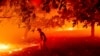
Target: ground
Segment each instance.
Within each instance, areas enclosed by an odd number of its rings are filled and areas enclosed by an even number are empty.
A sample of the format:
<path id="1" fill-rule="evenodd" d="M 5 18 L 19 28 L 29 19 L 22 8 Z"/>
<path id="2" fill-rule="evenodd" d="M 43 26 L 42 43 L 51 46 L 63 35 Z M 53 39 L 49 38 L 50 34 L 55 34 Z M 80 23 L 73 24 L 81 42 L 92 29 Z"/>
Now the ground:
<path id="1" fill-rule="evenodd" d="M 73 37 L 75 38 L 71 37 L 69 38 L 65 37 L 61 37 L 57 38 L 58 37 L 54 38 L 48 38 L 47 42 L 45 47 L 43 48 L 42 49 L 37 46 L 33 46 L 26 48 L 22 49 L 24 50 L 18 51 L 12 52 L 12 53 L 8 55 L 9 54 L 5 55 L 7 54 L 3 55 L 4 56 L 100 56 L 100 38 L 96 37 L 95 38 L 89 37 L 75 37 L 77 38 Z"/>

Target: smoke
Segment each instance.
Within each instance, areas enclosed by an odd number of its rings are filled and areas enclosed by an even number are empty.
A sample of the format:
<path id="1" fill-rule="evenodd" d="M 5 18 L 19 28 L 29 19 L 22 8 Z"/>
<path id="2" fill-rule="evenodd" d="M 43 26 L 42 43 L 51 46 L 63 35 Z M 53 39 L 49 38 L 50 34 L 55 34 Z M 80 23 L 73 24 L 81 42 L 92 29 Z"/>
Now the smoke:
<path id="1" fill-rule="evenodd" d="M 6 43 L 13 42 L 11 43 L 21 41 L 22 36 L 23 38 L 24 29 L 22 28 L 18 28 L 18 25 L 16 23 L 12 23 L 12 20 L 7 21 L 9 20 L 4 20 L 6 21 L 2 21 L 0 24 L 0 42 L 8 42 Z"/>

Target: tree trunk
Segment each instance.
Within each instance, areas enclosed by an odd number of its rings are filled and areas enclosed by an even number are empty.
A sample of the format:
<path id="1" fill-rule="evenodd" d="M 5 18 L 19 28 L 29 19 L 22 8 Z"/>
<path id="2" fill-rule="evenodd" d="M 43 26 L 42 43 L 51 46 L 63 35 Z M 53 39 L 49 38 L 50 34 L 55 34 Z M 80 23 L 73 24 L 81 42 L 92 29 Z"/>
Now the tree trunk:
<path id="1" fill-rule="evenodd" d="M 91 25 L 91 37 L 95 37 L 95 22 L 92 22 Z"/>
<path id="2" fill-rule="evenodd" d="M 27 39 L 28 35 L 29 30 L 30 32 L 31 26 L 30 25 L 27 25 L 25 31 L 23 39 Z"/>

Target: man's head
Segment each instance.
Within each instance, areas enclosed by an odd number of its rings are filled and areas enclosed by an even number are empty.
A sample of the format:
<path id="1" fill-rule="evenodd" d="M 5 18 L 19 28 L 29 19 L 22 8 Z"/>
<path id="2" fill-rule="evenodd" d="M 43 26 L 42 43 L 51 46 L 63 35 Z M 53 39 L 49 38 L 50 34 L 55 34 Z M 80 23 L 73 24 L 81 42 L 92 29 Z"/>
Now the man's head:
<path id="1" fill-rule="evenodd" d="M 39 27 L 37 30 L 37 31 L 41 32 L 42 31 Z"/>

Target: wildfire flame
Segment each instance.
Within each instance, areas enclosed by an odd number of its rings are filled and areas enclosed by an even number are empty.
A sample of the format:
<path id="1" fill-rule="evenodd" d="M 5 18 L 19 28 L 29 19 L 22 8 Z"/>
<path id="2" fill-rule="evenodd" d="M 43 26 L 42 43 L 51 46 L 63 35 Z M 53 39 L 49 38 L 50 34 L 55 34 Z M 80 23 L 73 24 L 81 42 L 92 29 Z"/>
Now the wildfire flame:
<path id="1" fill-rule="evenodd" d="M 10 49 L 10 46 L 6 44 L 0 44 L 0 51 L 4 51 Z"/>

